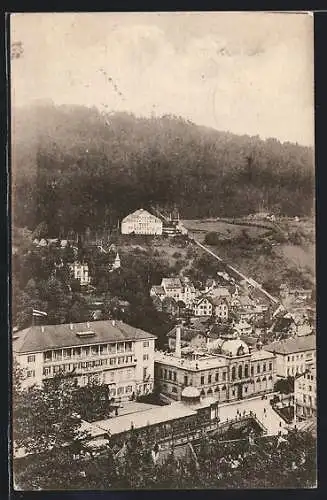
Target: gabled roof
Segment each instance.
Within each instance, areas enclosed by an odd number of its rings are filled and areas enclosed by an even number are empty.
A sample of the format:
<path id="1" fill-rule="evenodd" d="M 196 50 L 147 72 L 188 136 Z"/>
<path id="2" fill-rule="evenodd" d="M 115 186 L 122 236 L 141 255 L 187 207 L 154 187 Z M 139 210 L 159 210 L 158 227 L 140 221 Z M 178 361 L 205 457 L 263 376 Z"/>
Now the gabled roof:
<path id="1" fill-rule="evenodd" d="M 162 220 L 152 214 L 146 210 L 142 209 L 139 209 L 126 216 L 122 221 L 123 222 L 127 221 L 130 219 L 134 219 L 134 217 L 145 216 L 149 216 L 151 217 L 158 222 L 162 224 Z"/>
<path id="2" fill-rule="evenodd" d="M 265 350 L 279 354 L 288 354 L 310 350 L 316 349 L 316 339 L 315 335 L 309 335 L 307 336 L 290 338 L 280 341 L 273 342 L 265 346 Z"/>
<path id="3" fill-rule="evenodd" d="M 180 278 L 163 278 L 162 281 L 161 285 L 162 287 L 175 288 L 181 288 L 182 286 L 182 284 Z"/>
<path id="4" fill-rule="evenodd" d="M 182 327 L 181 330 L 181 340 L 184 341 L 190 341 L 198 335 L 202 335 L 205 336 L 205 332 L 200 330 L 194 329 L 195 328 Z M 168 338 L 176 338 L 176 327 L 174 327 L 167 335 Z"/>
<path id="5" fill-rule="evenodd" d="M 211 297 L 209 299 L 212 304 L 212 305 L 217 306 L 224 304 L 227 304 L 226 299 L 220 296 L 221 297 L 215 296 Z"/>
<path id="6" fill-rule="evenodd" d="M 74 346 L 90 345 L 108 342 L 150 339 L 156 339 L 155 335 L 149 333 L 126 324 L 121 321 L 94 321 L 87 323 L 63 324 L 59 325 L 33 326 L 16 333 L 13 340 L 13 351 L 17 353 L 42 352 L 50 349 Z M 87 336 L 87 332 L 92 332 L 93 336 Z"/>
<path id="7" fill-rule="evenodd" d="M 155 293 L 157 295 L 165 295 L 165 291 L 163 287 L 159 285 L 160 286 L 156 285 L 154 285 L 151 287 L 151 291 Z"/>
<path id="8" fill-rule="evenodd" d="M 291 317 L 282 316 L 284 317 L 278 317 L 275 322 L 272 330 L 273 332 L 282 333 L 287 333 L 292 324 L 295 324 L 294 319 Z"/>

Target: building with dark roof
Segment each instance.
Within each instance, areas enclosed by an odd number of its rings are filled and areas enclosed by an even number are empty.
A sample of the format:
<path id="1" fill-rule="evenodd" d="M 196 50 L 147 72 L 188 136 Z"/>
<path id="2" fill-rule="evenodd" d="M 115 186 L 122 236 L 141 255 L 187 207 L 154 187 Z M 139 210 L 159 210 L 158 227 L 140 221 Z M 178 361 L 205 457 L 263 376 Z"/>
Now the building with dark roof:
<path id="1" fill-rule="evenodd" d="M 110 395 L 119 399 L 129 399 L 132 395 L 149 393 L 153 390 L 154 374 L 154 349 L 156 336 L 121 322 L 122 321 L 96 321 L 88 323 L 36 326 L 32 326 L 13 334 L 13 354 L 26 375 L 22 385 L 27 386 L 35 384 L 41 384 L 46 379 L 50 378 L 59 373 L 71 374 L 80 385 L 86 385 L 89 380 L 96 379 L 107 384 L 110 388 Z"/>

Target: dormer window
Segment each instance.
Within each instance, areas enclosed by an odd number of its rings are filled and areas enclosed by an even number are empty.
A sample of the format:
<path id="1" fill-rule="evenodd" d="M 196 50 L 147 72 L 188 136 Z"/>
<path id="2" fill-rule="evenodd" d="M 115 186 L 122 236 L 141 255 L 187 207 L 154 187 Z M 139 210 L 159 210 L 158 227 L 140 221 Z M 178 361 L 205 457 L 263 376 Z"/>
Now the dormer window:
<path id="1" fill-rule="evenodd" d="M 89 331 L 76 332 L 76 336 L 80 337 L 78 338 L 94 337 L 96 335 L 94 331 L 88 330 Z"/>

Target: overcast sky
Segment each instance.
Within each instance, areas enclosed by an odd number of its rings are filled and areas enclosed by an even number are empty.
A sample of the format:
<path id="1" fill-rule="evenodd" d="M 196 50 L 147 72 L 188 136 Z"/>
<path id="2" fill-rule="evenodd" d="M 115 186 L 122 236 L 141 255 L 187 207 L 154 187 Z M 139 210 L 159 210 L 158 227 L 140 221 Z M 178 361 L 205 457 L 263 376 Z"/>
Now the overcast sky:
<path id="1" fill-rule="evenodd" d="M 11 41 L 22 41 L 24 48 L 23 56 L 12 61 L 12 105 L 26 105 L 37 99 L 51 99 L 55 103 L 94 105 L 103 110 L 114 111 L 124 110 L 146 116 L 173 113 L 200 124 L 240 134 L 258 135 L 312 146 L 314 129 L 313 100 L 313 17 L 305 14 L 239 13 L 211 13 L 93 14 L 17 14 L 11 17 Z"/>

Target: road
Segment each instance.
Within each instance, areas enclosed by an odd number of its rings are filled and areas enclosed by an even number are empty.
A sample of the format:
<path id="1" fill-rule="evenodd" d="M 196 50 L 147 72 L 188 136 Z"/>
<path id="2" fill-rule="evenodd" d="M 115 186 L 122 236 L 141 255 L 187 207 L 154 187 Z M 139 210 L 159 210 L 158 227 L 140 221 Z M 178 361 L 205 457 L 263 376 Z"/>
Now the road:
<path id="1" fill-rule="evenodd" d="M 264 426 L 267 430 L 267 435 L 277 435 L 280 430 L 282 434 L 287 433 L 287 428 L 289 427 L 284 420 L 282 420 L 272 408 L 269 401 L 271 396 L 267 396 L 267 399 L 263 400 L 259 397 L 236 401 L 229 403 L 223 403 L 219 405 L 219 415 L 221 422 L 225 422 L 227 419 L 231 419 L 237 417 L 237 409 L 241 414 L 245 411 L 246 413 L 253 412 L 257 418 Z"/>
<path id="2" fill-rule="evenodd" d="M 236 274 L 252 286 L 253 286 L 258 289 L 258 290 L 269 298 L 269 300 L 276 304 L 280 302 L 279 301 L 260 286 L 261 285 L 251 278 L 249 278 L 239 271 L 232 266 L 228 264 L 225 263 L 222 258 L 202 244 L 194 238 L 192 238 L 192 239 L 196 245 L 197 245 L 212 256 L 217 260 L 220 262 L 224 263 L 225 266 Z"/>

